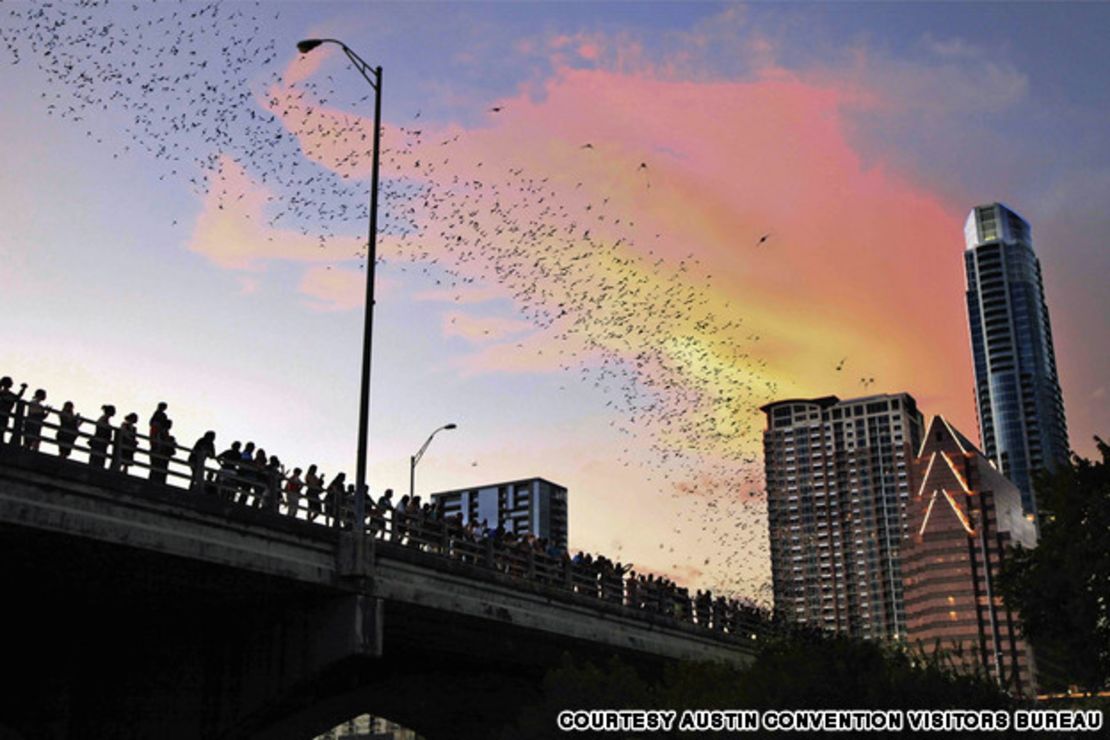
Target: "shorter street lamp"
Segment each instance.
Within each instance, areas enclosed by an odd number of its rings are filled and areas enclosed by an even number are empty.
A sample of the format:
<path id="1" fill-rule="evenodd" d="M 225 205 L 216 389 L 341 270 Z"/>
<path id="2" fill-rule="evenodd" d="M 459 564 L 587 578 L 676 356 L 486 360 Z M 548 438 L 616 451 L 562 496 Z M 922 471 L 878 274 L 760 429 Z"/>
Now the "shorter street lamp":
<path id="1" fill-rule="evenodd" d="M 433 431 L 416 454 L 410 457 L 410 500 L 415 494 L 415 469 L 417 464 L 421 459 L 425 453 L 435 435 L 441 431 L 446 430 L 453 430 L 457 428 L 456 423 L 449 423 Z"/>

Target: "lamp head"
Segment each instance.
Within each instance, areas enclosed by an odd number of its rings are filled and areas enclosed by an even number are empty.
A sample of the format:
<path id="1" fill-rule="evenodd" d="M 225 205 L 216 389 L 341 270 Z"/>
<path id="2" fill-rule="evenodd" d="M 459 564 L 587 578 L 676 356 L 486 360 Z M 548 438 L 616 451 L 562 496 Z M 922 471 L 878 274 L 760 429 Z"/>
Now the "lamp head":
<path id="1" fill-rule="evenodd" d="M 296 45 L 298 51 L 302 54 L 306 54 L 322 44 L 324 41 L 317 39 L 308 39 L 299 41 Z"/>
<path id="2" fill-rule="evenodd" d="M 457 428 L 457 425 L 454 423 L 450 423 L 446 425 L 445 425 L 444 429 L 447 430 L 453 430 Z"/>

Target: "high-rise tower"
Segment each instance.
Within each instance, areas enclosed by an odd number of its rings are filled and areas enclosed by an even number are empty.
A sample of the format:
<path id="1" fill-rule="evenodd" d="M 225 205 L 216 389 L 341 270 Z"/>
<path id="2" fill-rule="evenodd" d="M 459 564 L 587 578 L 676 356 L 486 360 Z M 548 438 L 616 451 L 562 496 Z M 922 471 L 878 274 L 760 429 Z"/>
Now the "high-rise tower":
<path id="1" fill-rule="evenodd" d="M 1021 491 L 1024 512 L 1036 513 L 1032 479 L 1037 471 L 1054 469 L 1057 463 L 1067 462 L 1069 451 L 1065 416 L 1055 361 L 1052 336 L 1039 263 L 1033 251 L 1029 225 L 1020 216 L 999 203 L 974 207 L 965 224 L 967 299 L 975 378 L 975 396 L 983 452 Z"/>
<path id="2" fill-rule="evenodd" d="M 1018 614 L 1007 606 L 999 592 L 998 581 L 1007 548 L 1016 544 L 1028 549 L 1037 546 L 1036 525 L 1023 514 L 1020 490 L 991 466 L 986 458 L 941 416 L 935 416 L 910 469 L 914 492 L 909 508 L 910 534 L 902 547 L 904 596 L 907 641 L 927 653 L 945 649 L 958 668 L 985 672 L 1014 694 L 1028 696 L 1035 694 L 1033 653 L 1021 634 Z"/>
<path id="3" fill-rule="evenodd" d="M 920 443 L 924 423 L 912 396 L 905 394 L 878 395 L 841 401 L 836 397 L 782 400 L 762 407 L 767 416 L 764 444 L 775 609 L 793 621 L 869 639 L 891 638 L 905 635 L 900 549 L 907 530 L 906 509 L 910 495 L 908 467 Z"/>

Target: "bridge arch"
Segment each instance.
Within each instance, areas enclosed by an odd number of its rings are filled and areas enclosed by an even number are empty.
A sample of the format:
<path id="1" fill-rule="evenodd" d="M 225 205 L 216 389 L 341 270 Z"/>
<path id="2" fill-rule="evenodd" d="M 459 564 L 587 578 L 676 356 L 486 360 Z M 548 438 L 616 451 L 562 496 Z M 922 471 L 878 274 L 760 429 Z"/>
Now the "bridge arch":
<path id="1" fill-rule="evenodd" d="M 488 666 L 480 672 L 468 668 L 411 670 L 403 675 L 387 673 L 380 662 L 360 668 L 349 668 L 338 683 L 355 682 L 360 684 L 344 689 L 339 686 L 328 686 L 330 693 L 318 694 L 262 712 L 246 724 L 227 733 L 226 737 L 284 740 L 301 740 L 316 736 L 364 713 L 387 718 L 430 740 L 495 740 L 504 724 L 515 719 L 516 710 L 538 701 L 542 674 L 532 671 L 491 670 Z"/>

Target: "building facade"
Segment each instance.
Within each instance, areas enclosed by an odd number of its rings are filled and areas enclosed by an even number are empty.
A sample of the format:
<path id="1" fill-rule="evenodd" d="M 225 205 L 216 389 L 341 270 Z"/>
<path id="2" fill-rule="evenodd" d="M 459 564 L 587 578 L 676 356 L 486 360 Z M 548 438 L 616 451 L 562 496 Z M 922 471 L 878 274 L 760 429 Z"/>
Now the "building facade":
<path id="1" fill-rule="evenodd" d="M 1023 511 L 1036 514 L 1032 479 L 1039 470 L 1053 470 L 1057 463 L 1067 462 L 1069 451 L 1066 421 L 1055 361 L 1053 342 L 1039 262 L 1033 250 L 1029 226 L 1020 216 L 998 203 L 973 208 L 965 226 L 966 295 L 975 378 L 975 393 L 982 451 L 1022 492 Z"/>
<path id="2" fill-rule="evenodd" d="M 988 674 L 1009 692 L 1021 696 L 1035 696 L 1033 653 L 1019 635 L 1018 615 L 1007 609 L 995 586 L 1006 548 L 1017 543 L 1029 549 L 1036 546 L 1036 530 L 1032 515 L 1023 512 L 1021 490 L 997 471 L 984 455 L 939 415 L 933 419 L 911 471 L 915 490 L 909 513 L 910 535 L 903 549 L 904 598 L 908 641 L 928 653 L 943 649 L 958 668 Z"/>
<path id="3" fill-rule="evenodd" d="M 370 715 L 360 715 L 334 728 L 328 732 L 317 736 L 313 740 L 422 740 L 421 736 L 412 731 L 386 719 Z"/>
<path id="4" fill-rule="evenodd" d="M 906 508 L 910 494 L 908 468 L 922 436 L 922 418 L 912 397 L 904 393 L 878 395 L 842 401 L 836 397 L 777 401 L 761 408 L 767 415 L 764 445 L 774 600 L 776 609 L 789 619 L 867 639 L 894 638 L 904 634 L 905 620 L 902 604 L 901 544 L 906 531 Z"/>
<path id="5" fill-rule="evenodd" d="M 432 494 L 432 499 L 441 505 L 446 517 L 460 512 L 464 523 L 485 521 L 490 528 L 501 526 L 507 531 L 519 534 L 530 534 L 545 538 L 562 548 L 567 548 L 568 530 L 567 488 L 541 478 L 533 478 Z"/>

